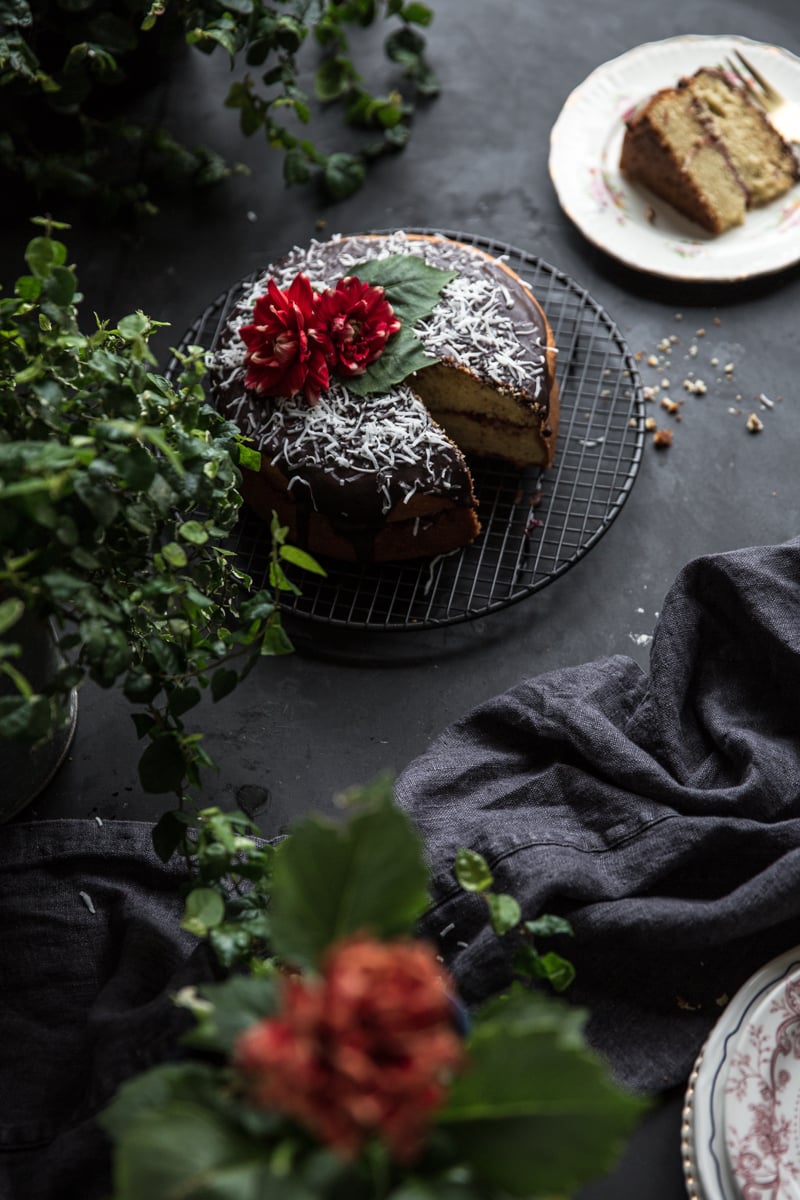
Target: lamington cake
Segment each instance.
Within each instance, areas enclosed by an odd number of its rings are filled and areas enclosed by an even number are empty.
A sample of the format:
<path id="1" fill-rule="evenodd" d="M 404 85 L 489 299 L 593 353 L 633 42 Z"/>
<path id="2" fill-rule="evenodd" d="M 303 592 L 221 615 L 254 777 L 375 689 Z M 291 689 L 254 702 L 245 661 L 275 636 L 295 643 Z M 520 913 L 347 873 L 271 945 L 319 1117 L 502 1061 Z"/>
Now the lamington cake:
<path id="1" fill-rule="evenodd" d="M 442 555 L 469 543 L 481 532 L 473 483 L 465 455 L 500 458 L 513 467 L 550 466 L 555 449 L 559 411 L 553 333 L 543 310 L 526 283 L 504 262 L 475 247 L 439 236 L 402 233 L 340 237 L 296 249 L 270 266 L 238 300 L 209 355 L 209 375 L 217 409 L 240 428 L 260 455 L 260 470 L 243 469 L 244 500 L 266 522 L 275 511 L 294 541 L 315 555 L 353 561 L 388 561 Z M 421 260 L 445 281 L 436 299 L 412 324 L 418 348 L 409 358 L 410 372 L 387 387 L 364 388 L 371 376 L 351 360 L 358 342 L 370 372 L 381 365 L 380 350 L 405 336 L 390 303 L 394 296 L 398 312 L 416 313 L 416 296 L 354 282 L 378 270 L 375 260 L 384 260 L 384 272 L 408 255 Z M 296 349 L 297 329 L 283 336 L 276 322 L 285 307 L 290 324 L 313 303 L 324 331 L 309 326 L 300 373 L 280 379 L 285 345 Z M 359 303 L 355 321 L 341 315 L 349 304 Z M 325 360 L 342 369 L 325 371 Z"/>
<path id="2" fill-rule="evenodd" d="M 750 100 L 742 86 L 732 81 L 722 70 L 706 67 L 683 79 L 675 86 L 657 91 L 627 119 L 619 169 L 629 179 L 644 186 L 714 235 L 743 223 L 748 209 L 764 205 L 788 191 L 798 178 L 798 162 L 793 151 L 770 122 L 766 113 Z"/>

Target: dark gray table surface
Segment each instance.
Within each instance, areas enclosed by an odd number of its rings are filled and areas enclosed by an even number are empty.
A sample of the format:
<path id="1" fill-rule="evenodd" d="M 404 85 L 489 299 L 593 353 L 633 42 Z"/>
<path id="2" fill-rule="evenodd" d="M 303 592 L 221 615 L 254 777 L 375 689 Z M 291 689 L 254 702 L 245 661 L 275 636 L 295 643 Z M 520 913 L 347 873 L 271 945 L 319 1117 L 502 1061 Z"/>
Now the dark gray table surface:
<path id="1" fill-rule="evenodd" d="M 297 627 L 297 654 L 263 662 L 245 684 L 219 706 L 204 706 L 198 719 L 220 771 L 209 775 L 202 800 L 230 807 L 246 802 L 268 836 L 282 831 L 303 810 L 328 807 L 335 792 L 387 768 L 399 772 L 450 721 L 527 676 L 611 654 L 627 654 L 648 665 L 643 635 L 651 634 L 666 591 L 681 566 L 696 555 L 785 540 L 798 532 L 797 441 L 800 431 L 795 384 L 800 269 L 725 286 L 668 282 L 628 269 L 588 243 L 561 210 L 548 173 L 549 133 L 566 97 L 597 65 L 640 43 L 687 33 L 737 33 L 800 53 L 800 31 L 795 0 L 672 0 L 614 0 L 592 5 L 579 0 L 434 0 L 436 18 L 428 34 L 429 53 L 442 82 L 442 96 L 419 111 L 408 148 L 377 166 L 361 193 L 327 207 L 311 192 L 282 187 L 278 156 L 238 133 L 236 114 L 221 105 L 231 77 L 225 57 L 187 53 L 180 67 L 149 101 L 173 133 L 211 146 L 250 167 L 215 190 L 196 194 L 191 207 L 167 206 L 146 225 L 119 231 L 77 220 L 67 239 L 80 271 L 86 311 L 116 318 L 137 307 L 172 326 L 155 344 L 163 357 L 204 306 L 237 280 L 297 243 L 336 232 L 425 226 L 464 231 L 510 243 L 553 264 L 579 282 L 616 322 L 632 352 L 644 351 L 641 369 L 645 385 L 661 378 L 645 361 L 665 336 L 682 334 L 672 373 L 705 364 L 706 397 L 688 397 L 670 450 L 658 453 L 648 442 L 633 492 L 607 533 L 576 567 L 536 595 L 504 611 L 457 627 L 406 634 L 339 636 Z M 155 818 L 162 799 L 142 795 L 135 774 L 139 746 L 123 700 L 88 687 L 81 694 L 78 731 L 67 763 L 44 794 L 19 819 L 54 817 Z M 646 1122 L 615 1177 L 587 1190 L 587 1200 L 638 1195 L 676 1200 L 683 1192 L 678 1145 L 680 1097 L 673 1097 Z M 0 259 L 5 286 L 21 271 L 26 222 L 12 216 L 0 231 Z M 365 36 L 378 79 L 385 70 L 374 30 Z M 758 410 L 766 428 L 755 437 L 745 429 L 745 415 Z M 681 357 L 699 328 L 706 329 L 696 361 Z M 708 364 L 735 364 L 731 380 Z M 776 402 L 772 410 L 759 410 L 760 392 Z"/>

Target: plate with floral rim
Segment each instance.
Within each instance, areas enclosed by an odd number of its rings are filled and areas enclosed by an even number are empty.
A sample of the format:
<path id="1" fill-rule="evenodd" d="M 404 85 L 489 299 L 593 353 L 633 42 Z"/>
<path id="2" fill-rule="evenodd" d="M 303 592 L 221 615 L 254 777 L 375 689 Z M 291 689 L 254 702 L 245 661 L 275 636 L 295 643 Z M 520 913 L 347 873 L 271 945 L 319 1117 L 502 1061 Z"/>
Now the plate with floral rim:
<path id="1" fill-rule="evenodd" d="M 750 1012 L 733 1046 L 725 1086 L 724 1115 L 725 1140 L 730 1166 L 743 1196 L 757 1200 L 800 1200 L 800 970 L 799 966 L 767 990 Z"/>
<path id="2" fill-rule="evenodd" d="M 786 980 L 800 975 L 800 947 L 795 947 L 766 964 L 747 980 L 728 1003 L 704 1044 L 688 1082 L 682 1122 L 682 1154 L 685 1180 L 690 1200 L 741 1200 L 743 1192 L 738 1183 L 726 1141 L 726 1110 L 731 1064 L 751 1017 L 769 994 Z M 758 1200 L 768 1199 L 759 1195 Z"/>
<path id="3" fill-rule="evenodd" d="M 674 85 L 680 77 L 705 66 L 715 66 L 738 48 L 786 98 L 800 102 L 800 58 L 783 48 L 734 35 L 686 35 L 640 45 L 595 69 L 568 97 L 551 131 L 549 165 L 550 175 L 562 208 L 589 241 L 632 268 L 671 279 L 700 282 L 734 282 L 774 272 L 800 262 L 800 183 L 767 206 L 749 211 L 744 224 L 716 237 L 706 232 L 648 191 L 625 180 L 618 167 L 626 113 L 659 88 Z"/>

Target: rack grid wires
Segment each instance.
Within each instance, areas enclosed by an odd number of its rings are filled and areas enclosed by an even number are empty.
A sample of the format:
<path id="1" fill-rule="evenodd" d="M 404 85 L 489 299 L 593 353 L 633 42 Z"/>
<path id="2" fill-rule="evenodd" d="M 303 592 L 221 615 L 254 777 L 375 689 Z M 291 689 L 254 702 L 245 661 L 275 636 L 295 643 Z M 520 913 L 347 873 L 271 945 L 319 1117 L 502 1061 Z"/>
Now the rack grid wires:
<path id="1" fill-rule="evenodd" d="M 549 471 L 518 471 L 493 460 L 470 461 L 483 531 L 474 544 L 436 560 L 381 564 L 349 564 L 325 560 L 326 578 L 303 574 L 301 595 L 284 600 L 284 609 L 297 618 L 341 628 L 392 632 L 428 629 L 480 618 L 525 599 L 561 577 L 592 549 L 618 516 L 631 491 L 641 462 L 645 437 L 643 389 L 635 361 L 614 321 L 580 284 L 544 261 L 504 242 L 459 232 L 425 228 L 409 232 L 439 235 L 477 247 L 503 260 L 526 281 L 546 312 L 558 349 L 557 374 L 560 390 L 560 424 L 554 464 Z M 265 525 L 245 509 L 231 541 L 241 566 L 262 587 L 269 574 L 270 540 Z M 183 337 L 179 350 L 192 343 L 211 347 L 243 289 L 258 278 L 255 273 L 224 292 L 204 310 Z"/>

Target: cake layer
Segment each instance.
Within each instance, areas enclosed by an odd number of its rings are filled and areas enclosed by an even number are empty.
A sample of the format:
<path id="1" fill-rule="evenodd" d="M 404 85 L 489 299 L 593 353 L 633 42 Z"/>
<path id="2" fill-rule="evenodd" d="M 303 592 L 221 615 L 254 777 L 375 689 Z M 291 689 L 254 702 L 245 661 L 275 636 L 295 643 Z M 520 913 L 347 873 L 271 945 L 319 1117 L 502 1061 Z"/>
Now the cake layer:
<path id="1" fill-rule="evenodd" d="M 669 87 L 656 93 L 642 111 L 630 121 L 623 143 L 620 168 L 628 178 L 647 187 L 677 210 L 716 235 L 743 223 L 746 214 L 748 194 L 722 142 L 710 126 L 703 109 L 689 91 Z"/>
<path id="2" fill-rule="evenodd" d="M 714 235 L 743 223 L 748 209 L 762 205 L 785 193 L 798 178 L 798 163 L 792 150 L 770 123 L 766 114 L 751 101 L 744 90 L 716 68 L 704 68 L 679 81 L 676 87 L 660 89 L 627 120 L 619 167 L 630 180 L 641 184 Z"/>
<path id="3" fill-rule="evenodd" d="M 731 84 L 721 71 L 705 67 L 683 82 L 683 86 L 706 107 L 748 194 L 750 208 L 768 203 L 788 190 L 798 178 L 798 164 L 793 152 L 770 122 L 766 113 L 749 100 L 742 88 Z"/>

